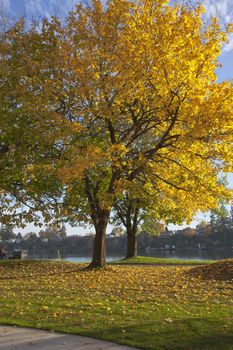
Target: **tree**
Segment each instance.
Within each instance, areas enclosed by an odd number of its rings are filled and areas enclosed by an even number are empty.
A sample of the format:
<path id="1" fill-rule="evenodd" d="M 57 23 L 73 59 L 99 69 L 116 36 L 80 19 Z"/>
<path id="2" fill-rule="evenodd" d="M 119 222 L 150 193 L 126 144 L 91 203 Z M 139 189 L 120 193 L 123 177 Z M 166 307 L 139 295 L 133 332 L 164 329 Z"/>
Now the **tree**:
<path id="1" fill-rule="evenodd" d="M 193 197 L 195 195 L 196 189 L 195 188 L 187 190 L 185 198 L 183 196 L 181 191 L 176 191 L 176 194 L 171 196 L 170 188 L 159 188 L 159 186 L 154 186 L 155 191 L 146 183 L 143 187 L 140 196 L 137 190 L 138 199 L 134 197 L 134 189 L 126 191 L 123 197 L 115 203 L 113 212 L 114 214 L 112 219 L 113 223 L 121 224 L 125 226 L 127 234 L 127 249 L 126 258 L 130 258 L 137 255 L 137 236 L 139 229 L 148 233 L 151 235 L 159 235 L 164 229 L 166 224 L 170 223 L 181 224 L 191 220 L 196 210 L 196 204 L 200 207 L 200 203 L 196 203 Z M 167 168 L 168 174 L 170 170 Z"/>
<path id="2" fill-rule="evenodd" d="M 5 225 L 1 225 L 0 230 L 0 240 L 4 241 L 14 239 L 16 238 L 15 232 L 14 234 L 12 227 Z"/>
<path id="3" fill-rule="evenodd" d="M 117 226 L 119 227 L 114 227 L 110 234 L 110 236 L 115 237 L 120 237 L 124 235 L 124 231 L 121 227 Z"/>
<path id="4" fill-rule="evenodd" d="M 211 210 L 210 221 L 210 225 L 212 232 L 216 233 L 217 232 L 221 232 L 225 230 L 226 229 L 230 229 L 231 227 L 231 212 L 229 213 L 224 203 L 220 203 L 219 207 L 215 209 Z"/>
<path id="5" fill-rule="evenodd" d="M 195 237 L 197 232 L 196 231 L 196 230 L 189 227 L 188 227 L 184 229 L 182 233 L 184 237 L 190 237 L 188 238 L 192 237 Z"/>
<path id="6" fill-rule="evenodd" d="M 138 3 L 124 0 L 111 0 L 104 7 L 99 0 L 94 0 L 90 6 L 79 5 L 63 25 L 55 17 L 49 22 L 44 19 L 39 30 L 35 25 L 27 30 L 22 20 L 3 35 L 0 44 L 1 101 L 0 166 L 0 183 L 2 207 L 2 215 L 9 220 L 5 210 L 29 221 L 39 221 L 35 211 L 42 211 L 47 219 L 55 217 L 48 212 L 54 210 L 56 219 L 60 216 L 69 220 L 80 220 L 93 223 L 96 232 L 91 267 L 98 267 L 104 265 L 105 238 L 107 225 L 113 205 L 130 188 L 134 198 L 140 198 L 140 193 L 148 192 L 156 207 L 159 192 L 164 208 L 167 202 L 169 211 L 175 211 L 178 203 L 185 202 L 186 208 L 182 211 L 189 217 L 199 209 L 204 210 L 215 207 L 221 197 L 229 198 L 229 192 L 223 183 L 219 183 L 218 173 L 232 171 L 232 106 L 233 98 L 231 82 L 217 83 L 215 70 L 218 66 L 217 58 L 231 28 L 223 30 L 215 19 L 206 27 L 202 20 L 203 8 L 177 5 L 171 6 L 164 0 L 143 0 Z M 15 206 L 22 202 L 30 207 L 19 216 Z M 9 193 L 14 200 L 9 200 Z"/>
<path id="7" fill-rule="evenodd" d="M 66 229 L 64 225 L 60 226 L 62 227 L 55 226 L 53 227 L 47 227 L 44 232 L 44 230 L 41 230 L 39 233 L 39 237 L 42 239 L 62 238 L 64 238 L 66 237 Z"/>
<path id="8" fill-rule="evenodd" d="M 148 216 L 143 223 L 141 229 L 141 231 L 146 232 L 152 236 L 157 236 L 161 234 L 162 232 L 167 233 L 167 228 L 163 222 L 157 220 L 156 217 L 150 216 Z"/>
<path id="9" fill-rule="evenodd" d="M 23 237 L 21 233 L 19 231 L 17 235 L 16 233 L 16 240 L 21 241 L 23 240 Z"/>
<path id="10" fill-rule="evenodd" d="M 139 197 L 134 197 L 134 190 L 125 192 L 123 196 L 116 201 L 114 207 L 113 211 L 113 215 L 111 219 L 112 222 L 119 225 L 122 224 L 126 229 L 127 240 L 126 259 L 131 258 L 137 256 L 137 236 L 139 233 L 139 227 L 142 230 L 154 235 L 159 234 L 164 226 L 162 222 L 161 216 L 165 219 L 167 219 L 168 209 L 167 207 L 162 209 L 163 202 L 161 198 L 159 203 L 159 198 L 155 199 L 155 196 L 151 197 L 144 186 L 142 191 Z M 152 207 L 156 204 L 156 209 Z M 139 195 L 138 190 L 135 194 Z"/>
<path id="11" fill-rule="evenodd" d="M 142 220 L 143 214 L 140 204 L 140 200 L 136 198 L 133 199 L 128 197 L 127 193 L 122 200 L 119 199 L 115 204 L 114 208 L 115 210 L 113 219 L 112 219 L 114 223 L 123 224 L 126 229 L 127 241 L 126 258 L 130 258 L 137 255 L 137 239 L 136 237 L 139 225 Z"/>
<path id="12" fill-rule="evenodd" d="M 38 238 L 37 234 L 33 232 L 27 232 L 25 235 L 25 239 L 31 241 L 36 241 Z"/>
<path id="13" fill-rule="evenodd" d="M 233 229 L 233 205 L 231 204 L 230 212 L 230 216 L 231 226 Z"/>
<path id="14" fill-rule="evenodd" d="M 197 224 L 196 228 L 197 234 L 202 235 L 210 236 L 212 233 L 212 232 L 211 228 L 210 223 L 207 222 L 203 220 L 198 224 Z M 213 217 L 212 218 L 213 220 Z"/>

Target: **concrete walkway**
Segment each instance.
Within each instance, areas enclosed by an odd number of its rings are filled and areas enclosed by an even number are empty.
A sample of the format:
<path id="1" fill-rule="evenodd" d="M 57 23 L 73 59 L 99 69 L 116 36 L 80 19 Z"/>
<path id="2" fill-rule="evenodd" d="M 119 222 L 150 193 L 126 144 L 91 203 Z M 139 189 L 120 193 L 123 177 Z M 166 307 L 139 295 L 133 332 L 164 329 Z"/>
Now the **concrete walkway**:
<path id="1" fill-rule="evenodd" d="M 131 347 L 123 346 L 108 342 L 85 337 L 52 332 L 33 329 L 8 326 L 0 326 L 0 350 L 138 350 Z"/>

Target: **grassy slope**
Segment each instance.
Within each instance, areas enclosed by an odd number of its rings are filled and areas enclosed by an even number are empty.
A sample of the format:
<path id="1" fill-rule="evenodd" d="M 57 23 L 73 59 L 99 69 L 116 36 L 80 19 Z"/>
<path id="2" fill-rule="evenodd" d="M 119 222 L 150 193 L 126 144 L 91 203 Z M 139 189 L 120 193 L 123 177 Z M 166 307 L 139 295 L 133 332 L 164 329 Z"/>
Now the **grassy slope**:
<path id="1" fill-rule="evenodd" d="M 112 262 L 112 263 L 117 264 L 146 264 L 165 265 L 201 265 L 208 264 L 213 262 L 213 260 L 195 260 L 187 259 L 187 260 L 171 258 L 156 258 L 144 256 L 138 256 L 133 258 L 120 260 Z"/>
<path id="2" fill-rule="evenodd" d="M 233 350 L 233 298 L 232 281 L 201 280 L 199 276 L 189 276 L 190 267 L 172 266 L 119 266 L 111 265 L 104 269 L 95 271 L 83 269 L 83 265 L 69 263 L 45 262 L 20 262 L 0 263 L 0 324 L 10 324 L 54 330 L 85 335 L 134 346 L 144 349 L 165 350 L 191 349 L 220 350 Z"/>

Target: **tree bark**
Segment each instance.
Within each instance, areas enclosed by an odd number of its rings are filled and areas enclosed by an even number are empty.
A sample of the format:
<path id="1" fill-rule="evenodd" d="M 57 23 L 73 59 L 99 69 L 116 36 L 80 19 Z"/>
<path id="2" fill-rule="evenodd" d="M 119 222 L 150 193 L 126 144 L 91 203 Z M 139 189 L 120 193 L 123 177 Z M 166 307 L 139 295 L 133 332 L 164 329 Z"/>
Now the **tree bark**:
<path id="1" fill-rule="evenodd" d="M 98 220 L 98 224 L 95 225 L 95 230 L 96 232 L 94 242 L 93 253 L 93 257 L 91 262 L 89 266 L 91 268 L 99 268 L 104 266 L 106 262 L 106 230 L 108 222 L 108 215 L 104 215 Z"/>
<path id="2" fill-rule="evenodd" d="M 104 209 L 100 207 L 98 196 L 99 182 L 92 184 L 88 176 L 86 174 L 85 181 L 85 190 L 88 200 L 90 207 L 91 218 L 95 228 L 95 234 L 92 260 L 88 268 L 98 268 L 103 267 L 106 261 L 106 230 L 110 214 L 110 210 Z"/>
<path id="3" fill-rule="evenodd" d="M 100 182 L 98 179 L 96 182 L 92 183 L 90 179 L 86 173 L 85 180 L 85 190 L 88 200 L 90 208 L 90 215 L 95 228 L 95 233 L 96 231 L 94 242 L 93 253 L 93 257 L 91 262 L 88 268 L 99 268 L 104 266 L 106 262 L 106 230 L 111 210 L 110 205 L 108 209 L 101 206 L 99 195 L 100 187 Z M 115 172 L 112 176 L 109 186 L 108 191 L 109 194 L 114 194 L 114 189 L 115 183 L 118 178 L 118 176 Z"/>
<path id="4" fill-rule="evenodd" d="M 136 230 L 135 230 L 132 228 L 128 228 L 127 231 L 127 246 L 126 259 L 135 257 L 136 255 L 137 257 L 137 243 Z"/>
<path id="5" fill-rule="evenodd" d="M 127 248 L 126 259 L 131 258 L 137 256 L 137 237 L 136 237 L 138 226 L 138 222 L 139 208 L 137 199 L 136 201 L 131 200 L 129 203 L 128 208 L 126 215 L 126 219 L 127 239 Z"/>

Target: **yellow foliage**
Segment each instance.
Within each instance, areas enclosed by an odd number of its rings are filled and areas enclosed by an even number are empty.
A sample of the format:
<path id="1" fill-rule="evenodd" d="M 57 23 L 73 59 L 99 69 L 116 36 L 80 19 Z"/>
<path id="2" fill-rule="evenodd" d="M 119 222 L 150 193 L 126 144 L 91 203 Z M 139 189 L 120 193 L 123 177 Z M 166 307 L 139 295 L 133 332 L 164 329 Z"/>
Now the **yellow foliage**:
<path id="1" fill-rule="evenodd" d="M 230 81 L 217 83 L 215 70 L 218 66 L 218 57 L 232 27 L 223 30 L 215 18 L 205 28 L 202 17 L 204 10 L 203 6 L 181 6 L 177 4 L 170 6 L 167 0 L 144 0 L 137 3 L 124 0 L 110 0 L 105 7 L 100 1 L 94 0 L 90 6 L 79 4 L 62 25 L 54 16 L 51 21 L 43 20 L 40 31 L 34 25 L 27 31 L 22 20 L 3 35 L 0 45 L 0 73 L 2 80 L 0 91 L 0 117 L 1 127 L 0 144 L 9 144 L 10 150 L 6 156 L 1 156 L 0 187 L 7 193 L 38 193 L 38 198 L 45 194 L 52 195 L 68 189 L 67 198 L 84 197 L 77 201 L 88 213 L 98 207 L 110 210 L 115 200 L 127 190 L 133 196 L 140 195 L 144 200 L 157 205 L 161 216 L 167 206 L 169 212 L 178 210 L 189 219 L 198 209 L 205 210 L 216 206 L 220 198 L 229 198 L 230 194 L 219 181 L 218 172 L 232 171 L 233 119 L 233 87 Z M 15 188 L 15 183 L 22 185 Z"/>

